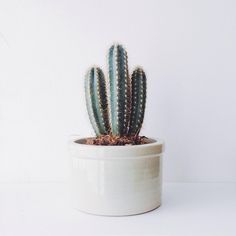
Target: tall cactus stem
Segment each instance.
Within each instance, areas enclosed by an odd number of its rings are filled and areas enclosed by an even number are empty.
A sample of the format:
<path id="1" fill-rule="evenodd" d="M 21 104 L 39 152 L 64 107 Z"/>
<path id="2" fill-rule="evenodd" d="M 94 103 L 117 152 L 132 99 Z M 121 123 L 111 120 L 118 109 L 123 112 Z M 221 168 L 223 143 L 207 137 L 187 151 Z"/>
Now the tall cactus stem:
<path id="1" fill-rule="evenodd" d="M 114 44 L 109 50 L 108 60 L 109 70 L 110 99 L 110 117 L 111 131 L 113 135 L 123 136 L 127 135 L 129 122 L 130 118 L 131 100 L 131 84 L 128 71 L 128 59 L 126 50 L 120 44 Z"/>

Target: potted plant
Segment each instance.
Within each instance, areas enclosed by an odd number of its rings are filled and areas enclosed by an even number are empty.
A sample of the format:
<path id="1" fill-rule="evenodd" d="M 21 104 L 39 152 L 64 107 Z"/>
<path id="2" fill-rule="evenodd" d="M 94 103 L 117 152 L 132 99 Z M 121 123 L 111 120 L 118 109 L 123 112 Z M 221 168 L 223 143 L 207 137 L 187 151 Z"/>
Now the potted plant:
<path id="1" fill-rule="evenodd" d="M 93 67 L 89 69 L 85 79 L 85 92 L 87 109 L 92 126 L 96 134 L 96 137 L 73 139 L 70 143 L 70 151 L 72 158 L 72 183 L 74 202 L 76 208 L 85 212 L 101 215 L 120 216 L 138 214 L 150 211 L 160 206 L 161 202 L 162 164 L 163 141 L 151 138 L 147 138 L 139 135 L 144 116 L 146 99 L 146 76 L 142 68 L 138 67 L 134 70 L 130 77 L 128 67 L 127 53 L 122 45 L 116 44 L 111 46 L 108 53 L 108 60 L 109 70 L 107 81 L 100 67 Z"/>

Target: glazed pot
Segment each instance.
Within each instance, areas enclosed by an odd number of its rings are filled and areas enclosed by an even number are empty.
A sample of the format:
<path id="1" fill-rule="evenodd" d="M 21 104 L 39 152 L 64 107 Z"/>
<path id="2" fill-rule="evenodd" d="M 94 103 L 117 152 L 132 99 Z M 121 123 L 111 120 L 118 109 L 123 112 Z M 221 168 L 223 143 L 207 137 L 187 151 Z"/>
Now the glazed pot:
<path id="1" fill-rule="evenodd" d="M 138 214 L 150 211 L 160 206 L 161 202 L 162 174 L 162 164 L 163 142 L 160 140 L 148 139 L 148 144 L 119 146 L 105 146 L 89 145 L 85 144 L 85 139 L 75 139 L 70 142 L 70 151 L 72 159 L 72 173 L 71 184 L 74 207 L 81 211 L 98 215 L 117 216 L 121 216 Z"/>

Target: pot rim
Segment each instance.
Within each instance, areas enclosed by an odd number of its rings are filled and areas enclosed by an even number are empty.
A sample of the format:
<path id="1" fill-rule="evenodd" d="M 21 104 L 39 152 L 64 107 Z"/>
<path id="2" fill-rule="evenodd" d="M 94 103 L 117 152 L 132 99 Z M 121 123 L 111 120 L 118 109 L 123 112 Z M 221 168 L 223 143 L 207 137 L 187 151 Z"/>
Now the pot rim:
<path id="1" fill-rule="evenodd" d="M 90 145 L 82 143 L 77 143 L 76 141 L 80 140 L 82 141 L 89 137 L 83 137 L 76 135 L 71 137 L 69 144 L 72 156 L 81 159 L 118 159 L 122 158 L 123 159 L 144 158 L 153 157 L 161 155 L 164 151 L 164 141 L 161 139 L 148 138 L 152 143 L 137 145 L 112 146 L 98 145 Z"/>
<path id="2" fill-rule="evenodd" d="M 94 148 L 115 148 L 113 149 L 119 148 L 123 148 L 121 149 L 128 148 L 140 148 L 146 146 L 144 147 L 159 145 L 164 145 L 164 141 L 162 139 L 150 137 L 147 137 L 148 140 L 151 141 L 150 143 L 134 145 L 95 145 L 89 144 L 79 143 L 76 141 L 84 140 L 88 138 L 94 138 L 92 137 L 84 137 L 76 135 L 74 135 L 70 137 L 70 144 L 71 142 L 74 143 L 76 145 L 84 146 Z"/>

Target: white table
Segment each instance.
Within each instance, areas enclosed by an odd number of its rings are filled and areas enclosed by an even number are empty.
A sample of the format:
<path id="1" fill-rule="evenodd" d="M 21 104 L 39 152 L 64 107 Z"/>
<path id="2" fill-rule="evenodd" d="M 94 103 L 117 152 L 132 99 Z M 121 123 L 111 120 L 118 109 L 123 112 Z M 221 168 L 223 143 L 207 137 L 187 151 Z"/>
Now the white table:
<path id="1" fill-rule="evenodd" d="M 73 209 L 70 203 L 70 197 L 67 184 L 63 183 L 35 183 L 3 184 L 0 184 L 0 236 L 50 236 L 107 235 L 111 236 L 116 235 L 133 235 L 137 236 L 141 235 L 184 236 L 193 236 L 197 235 L 202 236 L 236 236 L 236 183 L 223 183 L 219 184 L 205 183 L 166 183 L 163 187 L 163 205 L 158 209 L 149 213 L 135 216 L 123 217 L 104 217 L 85 214 Z"/>

